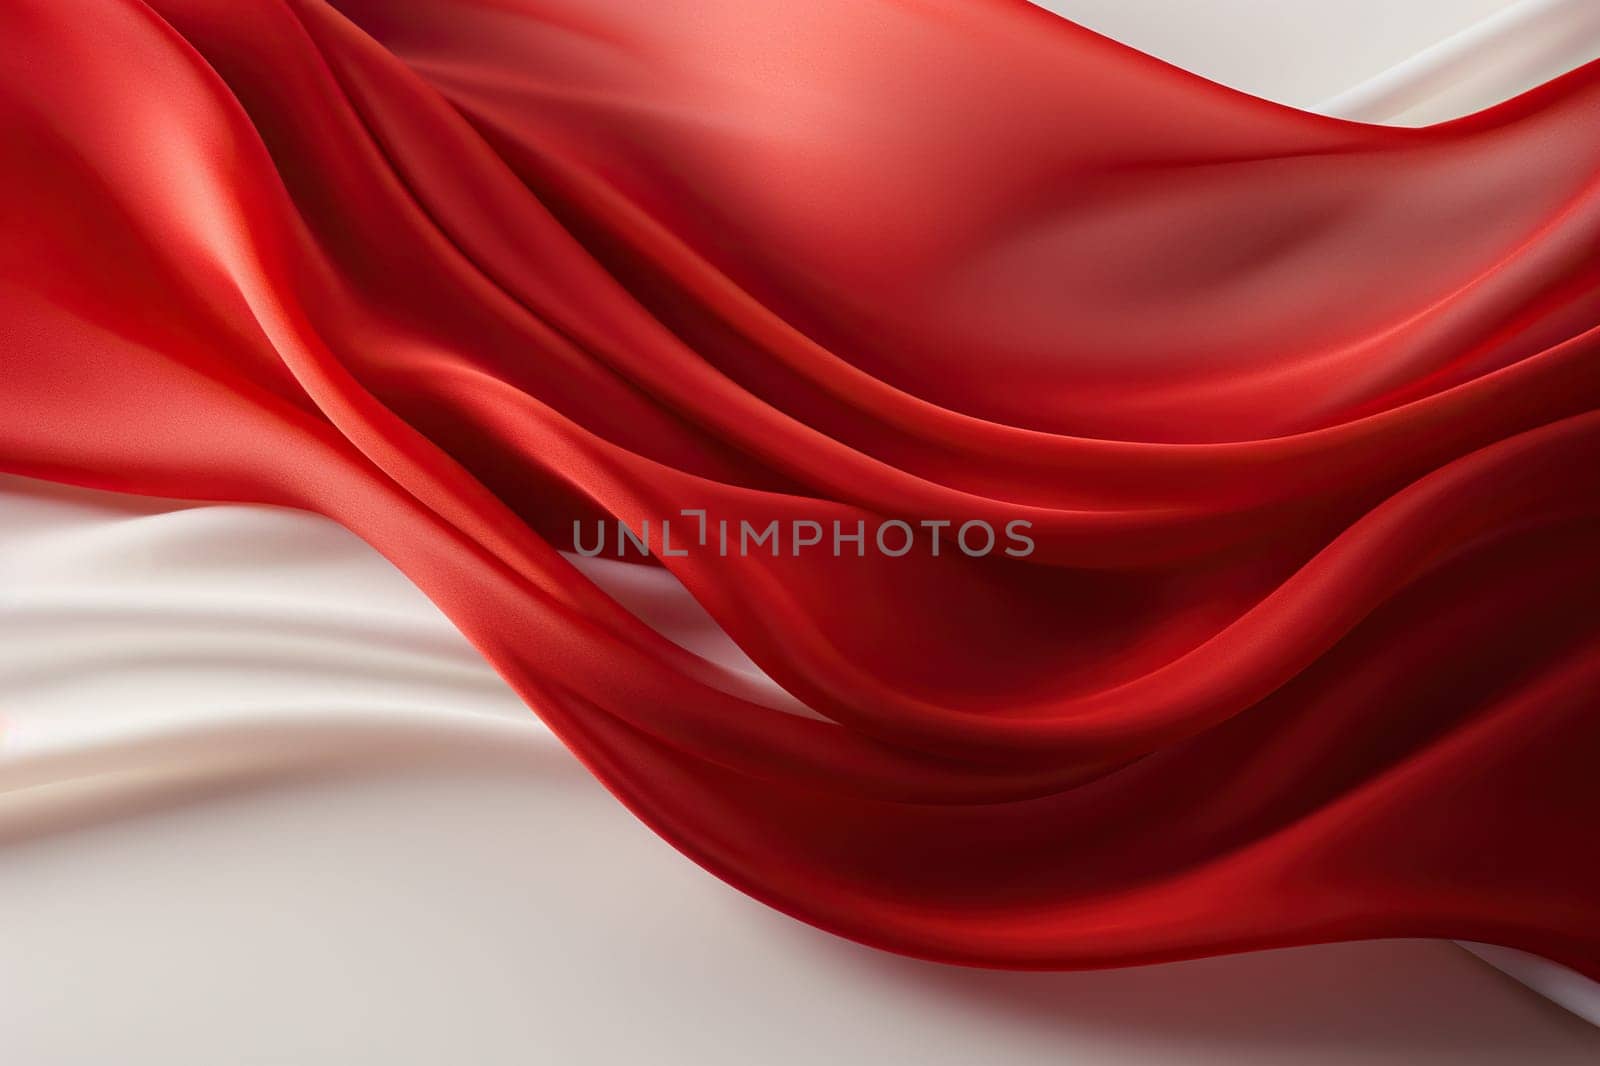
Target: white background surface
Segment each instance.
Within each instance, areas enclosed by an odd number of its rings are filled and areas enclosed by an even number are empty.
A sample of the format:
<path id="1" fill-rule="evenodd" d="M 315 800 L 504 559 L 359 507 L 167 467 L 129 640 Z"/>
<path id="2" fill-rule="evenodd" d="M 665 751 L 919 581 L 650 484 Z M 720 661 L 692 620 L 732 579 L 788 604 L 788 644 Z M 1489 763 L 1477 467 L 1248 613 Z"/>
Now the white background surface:
<path id="1" fill-rule="evenodd" d="M 1362 81 L 1378 75 L 1432 45 L 1508 7 L 1507 0 L 1036 0 L 1039 5 L 1175 64 L 1252 93 L 1307 108 Z"/>

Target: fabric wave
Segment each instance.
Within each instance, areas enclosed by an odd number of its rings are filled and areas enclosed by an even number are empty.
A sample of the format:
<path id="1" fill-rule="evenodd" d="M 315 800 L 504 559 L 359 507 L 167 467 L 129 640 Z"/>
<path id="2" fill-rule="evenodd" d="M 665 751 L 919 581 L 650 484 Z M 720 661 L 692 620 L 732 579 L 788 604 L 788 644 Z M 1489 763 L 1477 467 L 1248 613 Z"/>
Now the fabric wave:
<path id="1" fill-rule="evenodd" d="M 1594 67 L 1470 119 L 1413 132 L 1322 119 L 1221 89 L 1017 3 L 822 4 L 803 14 L 703 2 L 643 11 L 624 6 L 188 3 L 15 4 L 6 12 L 0 104 L 21 151 L 0 170 L 13 236 L 4 253 L 1 467 L 13 473 L 129 492 L 298 506 L 340 521 L 398 564 L 625 803 L 692 858 L 759 898 L 841 934 L 926 957 L 1020 968 L 1107 965 L 1293 943 L 1403 935 L 1447 936 L 1517 947 L 1596 975 L 1598 863 L 1582 844 L 1594 811 L 1596 421 Z M 756 664 L 812 713 L 774 708 L 748 676 L 670 644 L 558 555 L 575 519 L 658 520 L 687 507 L 748 521 L 1027 520 L 1039 550 L 1026 560 L 931 554 L 660 559 Z"/>

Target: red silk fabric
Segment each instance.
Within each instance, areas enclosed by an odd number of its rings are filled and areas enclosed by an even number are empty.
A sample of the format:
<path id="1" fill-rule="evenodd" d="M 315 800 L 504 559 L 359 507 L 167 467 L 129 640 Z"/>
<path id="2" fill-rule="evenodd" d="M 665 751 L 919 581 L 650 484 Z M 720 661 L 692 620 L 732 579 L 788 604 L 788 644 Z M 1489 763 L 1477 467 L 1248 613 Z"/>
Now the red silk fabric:
<path id="1" fill-rule="evenodd" d="M 756 897 L 840 934 L 922 957 L 1015 968 L 1100 966 L 1345 938 L 1444 936 L 1514 945 L 1600 978 L 1600 69 L 1592 65 L 1484 114 L 1425 130 L 1386 129 L 1313 116 L 1219 88 L 1012 0 L 407 0 L 8 0 L 1 8 L 0 470 L 129 492 L 309 508 L 348 526 L 404 569 L 624 803 L 690 857 Z M 624 611 L 562 558 L 574 519 L 660 520 L 686 507 L 733 521 L 1029 520 L 1034 556 L 689 555 L 664 562 L 735 640 L 817 718 L 767 708 L 742 678 L 684 652 Z"/>

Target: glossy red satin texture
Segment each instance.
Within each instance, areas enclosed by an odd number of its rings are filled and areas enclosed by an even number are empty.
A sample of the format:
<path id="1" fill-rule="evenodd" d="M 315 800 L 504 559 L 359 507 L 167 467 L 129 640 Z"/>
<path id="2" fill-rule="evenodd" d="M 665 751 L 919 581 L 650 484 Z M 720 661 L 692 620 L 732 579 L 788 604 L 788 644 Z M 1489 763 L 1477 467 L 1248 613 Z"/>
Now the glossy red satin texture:
<path id="1" fill-rule="evenodd" d="M 1221 89 L 1011 0 L 407 0 L 8 0 L 1 8 L 0 469 L 129 492 L 307 507 L 345 524 L 398 563 L 630 808 L 690 856 L 748 892 L 824 928 L 905 953 L 1002 967 L 1090 967 L 1333 939 L 1420 935 L 1508 943 L 1600 976 L 1600 82 L 1593 65 L 1485 114 L 1426 130 L 1385 129 L 1315 117 Z M 679 649 L 623 611 L 559 557 L 576 516 L 658 520 L 686 506 L 737 519 L 1029 519 L 1034 558 L 688 556 L 670 568 L 762 667 L 826 721 L 765 708 L 742 680 Z"/>

